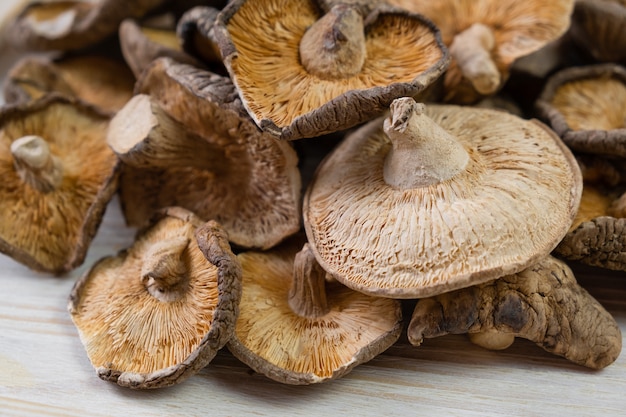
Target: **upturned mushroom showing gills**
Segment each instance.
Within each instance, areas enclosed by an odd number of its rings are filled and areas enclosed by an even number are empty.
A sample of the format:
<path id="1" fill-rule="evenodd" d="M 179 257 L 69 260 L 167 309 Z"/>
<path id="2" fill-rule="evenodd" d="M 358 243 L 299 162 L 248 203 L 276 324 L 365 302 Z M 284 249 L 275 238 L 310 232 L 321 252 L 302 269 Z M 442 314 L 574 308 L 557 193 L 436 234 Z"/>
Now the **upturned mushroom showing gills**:
<path id="1" fill-rule="evenodd" d="M 433 21 L 441 31 L 443 42 L 449 47 L 452 61 L 444 80 L 445 100 L 452 103 L 466 104 L 474 102 L 486 95 L 494 94 L 501 88 L 508 77 L 509 69 L 515 60 L 540 49 L 566 32 L 570 25 L 570 18 L 574 5 L 574 0 L 556 0 L 552 1 L 532 0 L 522 2 L 514 0 L 387 0 L 393 5 L 424 15 Z"/>
<path id="2" fill-rule="evenodd" d="M 99 261 L 77 281 L 71 293 L 68 308 L 88 356 L 99 377 L 122 386 L 138 389 L 166 387 L 181 382 L 208 364 L 232 335 L 241 293 L 241 267 L 230 248 L 226 233 L 220 225 L 212 221 L 204 223 L 189 211 L 175 207 L 161 211 L 150 226 L 140 232 L 132 246 L 116 255 L 103 258 Z"/>
<path id="3" fill-rule="evenodd" d="M 117 190 L 119 167 L 118 159 L 106 144 L 106 132 L 110 118 L 90 107 L 60 96 L 47 96 L 23 105 L 6 107 L 0 113 L 0 217 L 0 252 L 7 254 L 32 269 L 60 274 L 73 269 L 83 263 L 90 243 L 96 233 L 107 204 Z"/>
<path id="4" fill-rule="evenodd" d="M 626 63 L 626 0 L 576 0 L 570 31 L 571 37 L 579 46 L 596 60 L 603 62 L 617 62 Z"/>
<path id="5" fill-rule="evenodd" d="M 297 155 L 290 143 L 276 140 L 272 135 L 260 131 L 242 106 L 232 82 L 227 78 L 192 66 L 178 63 L 168 58 L 160 58 L 149 67 L 137 83 L 137 95 L 113 118 L 108 134 L 108 142 L 125 164 L 120 185 L 124 213 L 129 225 L 142 225 L 157 208 L 175 205 L 185 207 L 204 219 L 215 219 L 228 231 L 231 242 L 242 247 L 268 249 L 299 230 L 301 225 L 301 180 L 297 165 Z"/>
<path id="6" fill-rule="evenodd" d="M 392 103 L 389 117 L 373 121 L 348 136 L 320 165 L 305 194 L 303 211 L 306 234 L 320 265 L 339 281 L 356 290 L 375 295 L 399 298 L 421 298 L 476 284 L 524 269 L 552 251 L 568 230 L 580 201 L 582 182 L 580 170 L 572 154 L 552 131 L 539 122 L 525 120 L 502 111 L 447 105 L 431 105 L 426 107 L 410 98 L 400 98 Z"/>
<path id="7" fill-rule="evenodd" d="M 556 73 L 549 78 L 535 106 L 540 117 L 546 121 L 571 149 L 580 152 L 626 158 L 626 68 L 613 64 L 598 64 L 596 65 L 567 68 Z"/>
<path id="8" fill-rule="evenodd" d="M 366 16 L 362 16 L 357 5 L 336 4 L 329 10 L 321 13 L 319 4 L 314 0 L 236 0 L 229 3 L 218 16 L 212 31 L 223 55 L 225 65 L 242 98 L 243 103 L 256 123 L 263 129 L 286 140 L 317 136 L 345 129 L 379 116 L 396 97 L 418 95 L 442 74 L 448 64 L 448 54 L 440 39 L 438 29 L 422 16 L 384 6 L 376 7 Z"/>
<path id="9" fill-rule="evenodd" d="M 507 349 L 517 336 L 534 342 L 548 352 L 561 356 L 579 365 L 595 369 L 601 369 L 613 363 L 621 353 L 622 337 L 620 327 L 610 313 L 577 282 L 570 268 L 561 260 L 548 256 L 536 264 L 516 274 L 508 275 L 487 283 L 419 300 L 415 308 L 407 331 L 410 343 L 418 346 L 426 339 L 452 334 L 468 334 L 473 342 L 488 349 Z"/>
<path id="10" fill-rule="evenodd" d="M 274 380 L 288 384 L 301 385 L 325 382 L 342 377 L 358 365 L 371 359 L 388 348 L 399 338 L 402 328 L 401 306 L 397 300 L 370 296 L 356 292 L 334 281 L 327 281 L 325 271 L 319 266 L 307 243 L 302 247 L 292 240 L 280 247 L 267 252 L 245 252 L 238 255 L 243 271 L 240 313 L 233 336 L 227 346 L 232 353 L 254 370 Z"/>

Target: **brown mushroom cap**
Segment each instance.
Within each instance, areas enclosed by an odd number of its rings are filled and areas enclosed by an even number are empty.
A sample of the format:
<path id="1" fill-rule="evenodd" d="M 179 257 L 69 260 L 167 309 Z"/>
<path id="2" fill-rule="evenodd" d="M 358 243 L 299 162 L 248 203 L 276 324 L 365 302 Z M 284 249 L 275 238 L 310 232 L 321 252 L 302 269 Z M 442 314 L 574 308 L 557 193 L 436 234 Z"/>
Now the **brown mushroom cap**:
<path id="1" fill-rule="evenodd" d="M 389 3 L 426 16 L 434 22 L 441 31 L 443 43 L 451 48 L 452 62 L 445 76 L 446 101 L 464 103 L 476 101 L 483 94 L 491 94 L 501 87 L 508 76 L 508 71 L 515 60 L 536 51 L 565 33 L 570 24 L 570 18 L 574 5 L 574 0 L 559 0 L 553 1 L 533 0 L 521 2 L 514 0 L 441 0 L 437 1 L 421 0 L 389 0 Z M 499 73 L 490 91 L 480 93 L 467 77 L 472 75 L 464 70 L 465 61 L 469 61 L 477 53 L 481 53 L 480 65 L 490 61 Z M 458 35 L 465 33 L 469 28 L 477 33 L 459 43 L 458 47 L 453 45 Z M 476 65 L 472 64 L 468 70 L 474 69 Z M 484 74 L 481 70 L 476 74 Z M 475 38 L 474 35 L 484 39 Z"/>
<path id="2" fill-rule="evenodd" d="M 320 264 L 339 281 L 356 290 L 376 295 L 400 298 L 420 298 L 476 284 L 521 270 L 549 253 L 567 232 L 578 207 L 582 185 L 581 173 L 573 156 L 555 134 L 539 122 L 525 120 L 501 111 L 446 105 L 433 105 L 426 108 L 407 98 L 394 101 L 390 118 L 373 121 L 347 137 L 319 167 L 305 194 L 303 211 L 306 234 Z"/>
<path id="3" fill-rule="evenodd" d="M 217 63 L 221 64 L 222 60 L 221 53 L 217 45 L 217 41 L 214 36 L 213 31 L 217 16 L 221 12 L 217 8 L 205 6 L 197 6 L 186 11 L 177 22 L 176 32 L 181 44 L 182 49 L 189 54 L 205 62 L 213 64 Z M 225 69 L 221 68 L 220 69 L 225 72 Z"/>
<path id="4" fill-rule="evenodd" d="M 149 11 L 163 4 L 165 0 L 134 0 L 130 2 L 118 0 L 98 0 L 94 1 L 66 0 L 62 1 L 30 1 L 19 14 L 3 29 L 8 43 L 17 49 L 26 50 L 76 50 L 88 47 L 116 33 L 119 25 L 126 18 L 137 18 L 143 16 Z"/>
<path id="5" fill-rule="evenodd" d="M 69 271 L 82 263 L 90 243 L 98 228 L 107 204 L 116 191 L 119 167 L 117 158 L 107 145 L 105 137 L 109 119 L 92 108 L 59 96 L 47 96 L 41 99 L 22 106 L 5 107 L 0 113 L 0 211 L 2 218 L 0 225 L 0 251 L 9 255 L 33 269 L 58 273 Z"/>
<path id="6" fill-rule="evenodd" d="M 6 77 L 4 85 L 4 93 L 5 101 L 9 103 L 24 102 L 38 98 L 50 92 L 56 92 L 71 97 L 76 97 L 108 113 L 113 114 L 121 108 L 132 96 L 134 84 L 134 78 L 128 67 L 121 61 L 101 55 L 93 54 L 69 56 L 58 59 L 54 59 L 43 57 L 25 57 L 16 63 L 10 70 Z"/>
<path id="7" fill-rule="evenodd" d="M 537 111 L 572 150 L 586 153 L 626 157 L 626 68 L 613 64 L 601 64 L 582 67 L 573 67 L 562 70 L 550 77 L 536 103 Z"/>
<path id="8" fill-rule="evenodd" d="M 576 0 L 572 18 L 570 32 L 572 39 L 595 59 L 604 62 L 626 62 L 626 2 L 622 0 Z"/>
<path id="9" fill-rule="evenodd" d="M 218 16 L 213 31 L 227 68 L 251 116 L 260 127 L 284 139 L 293 139 L 318 136 L 347 128 L 380 115 L 395 97 L 414 96 L 421 92 L 442 74 L 448 63 L 447 51 L 441 43 L 437 28 L 421 16 L 381 6 L 365 17 L 348 6 L 322 14 L 315 0 L 290 0 L 284 1 L 235 0 L 229 3 Z M 306 53 L 319 68 L 306 68 L 301 59 Z M 324 35 L 333 40 L 333 46 L 324 44 Z M 300 42 L 309 37 L 306 48 Z"/>
<path id="10" fill-rule="evenodd" d="M 242 296 L 239 316 L 233 337 L 228 344 L 229 350 L 238 358 L 255 370 L 277 381 L 289 384 L 308 384 L 324 382 L 341 377 L 358 365 L 370 360 L 393 344 L 399 338 L 402 327 L 401 304 L 396 300 L 368 296 L 351 290 L 336 282 L 325 282 L 325 273 L 315 261 L 312 253 L 305 246 L 300 253 L 296 253 L 301 246 L 292 242 L 267 252 L 246 252 L 238 255 L 243 271 Z"/>
<path id="11" fill-rule="evenodd" d="M 125 215 L 131 224 L 142 224 L 155 209 L 171 205 L 183 206 L 205 219 L 215 219 L 228 231 L 231 242 L 246 247 L 269 248 L 300 229 L 300 205 L 301 185 L 297 156 L 290 143 L 278 141 L 271 135 L 261 132 L 249 117 L 238 98 L 235 88 L 228 78 L 165 58 L 160 58 L 154 62 L 137 83 L 137 92 L 148 94 L 163 111 L 181 127 L 178 148 L 183 149 L 182 134 L 185 129 L 198 139 L 194 144 L 198 149 L 189 149 L 186 161 L 195 160 L 195 164 L 176 164 L 173 160 L 170 168 L 155 164 L 152 170 L 130 168 L 124 171 L 121 187 Z M 199 159 L 208 152 L 213 152 L 216 163 L 211 166 L 211 161 Z M 134 140 L 120 136 L 115 142 L 121 143 Z M 122 116 L 132 123 L 133 116 L 131 112 Z M 113 127 L 109 132 L 109 137 L 117 135 Z M 117 153 L 126 153 L 132 146 L 120 152 L 116 144 Z M 160 154 L 167 160 L 170 152 Z"/>
<path id="12" fill-rule="evenodd" d="M 213 220 L 203 224 L 195 215 L 181 208 L 170 208 L 161 213 L 153 225 L 141 232 L 132 246 L 116 255 L 102 258 L 76 283 L 72 291 L 68 307 L 90 360 L 100 378 L 131 388 L 159 388 L 179 383 L 208 364 L 231 336 L 236 318 L 241 288 L 241 271 L 240 266 L 228 243 L 226 232 Z"/>
<path id="13" fill-rule="evenodd" d="M 410 343 L 419 346 L 425 338 L 432 338 L 450 334 L 473 334 L 471 340 L 487 348 L 507 348 L 499 345 L 501 339 L 520 337 L 533 341 L 547 351 L 565 358 L 577 364 L 596 369 L 604 368 L 614 362 L 620 354 L 622 343 L 621 330 L 613 317 L 602 305 L 578 284 L 570 268 L 563 261 L 548 256 L 536 264 L 516 274 L 505 276 L 487 283 L 419 300 L 416 306 L 407 331 Z"/>

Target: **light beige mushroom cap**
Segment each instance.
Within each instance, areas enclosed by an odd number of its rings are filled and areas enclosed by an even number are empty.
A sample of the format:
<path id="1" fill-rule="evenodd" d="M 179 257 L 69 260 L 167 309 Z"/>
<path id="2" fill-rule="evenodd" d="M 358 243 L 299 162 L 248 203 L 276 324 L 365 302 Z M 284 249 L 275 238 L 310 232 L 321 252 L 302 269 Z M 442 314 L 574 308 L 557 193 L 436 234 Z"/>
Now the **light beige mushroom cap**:
<path id="1" fill-rule="evenodd" d="M 321 265 L 338 280 L 352 288 L 366 293 L 397 298 L 420 298 L 468 286 L 519 271 L 549 253 L 567 232 L 579 204 L 582 186 L 581 174 L 574 157 L 554 133 L 542 124 L 495 110 L 439 105 L 427 106 L 424 122 L 429 118 L 458 140 L 469 156 L 464 168 L 441 181 L 416 187 L 390 186 L 384 178 L 385 162 L 392 148 L 381 119 L 371 122 L 346 138 L 320 166 L 305 195 L 303 211 L 306 234 Z M 444 154 L 440 160 L 425 161 L 434 167 L 446 166 L 447 158 Z M 411 173 L 411 160 L 406 158 L 401 168 Z M 423 171 L 423 166 L 414 166 L 414 172 Z"/>
<path id="2" fill-rule="evenodd" d="M 241 269 L 228 244 L 226 234 L 216 222 L 203 223 L 192 213 L 180 208 L 170 208 L 160 214 L 155 223 L 141 233 L 133 245 L 116 256 L 105 257 L 95 264 L 74 286 L 68 307 L 90 360 L 100 378 L 131 388 L 159 388 L 179 383 L 208 364 L 231 336 L 238 311 Z"/>
<path id="3" fill-rule="evenodd" d="M 296 385 L 318 383 L 336 379 L 346 374 L 356 366 L 369 360 L 392 345 L 398 338 L 402 329 L 402 316 L 399 302 L 395 300 L 370 296 L 356 292 L 336 282 L 326 282 L 326 293 L 327 311 L 315 317 L 306 317 L 299 314 L 290 307 L 289 298 L 290 288 L 294 279 L 294 258 L 300 246 L 291 243 L 289 247 L 285 245 L 268 252 L 246 252 L 238 255 L 243 271 L 241 310 L 233 337 L 228 344 L 229 351 L 255 370 L 279 382 Z"/>

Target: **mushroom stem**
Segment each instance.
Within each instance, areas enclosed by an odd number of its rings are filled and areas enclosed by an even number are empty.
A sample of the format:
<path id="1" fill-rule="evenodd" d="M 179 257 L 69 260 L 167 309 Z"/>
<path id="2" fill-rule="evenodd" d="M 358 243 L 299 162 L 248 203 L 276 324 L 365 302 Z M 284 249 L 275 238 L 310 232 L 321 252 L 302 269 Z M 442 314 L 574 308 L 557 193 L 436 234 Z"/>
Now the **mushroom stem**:
<path id="1" fill-rule="evenodd" d="M 393 101 L 390 108 L 391 114 L 384 122 L 384 130 L 392 143 L 392 147 L 385 159 L 383 173 L 384 179 L 389 185 L 402 189 L 409 189 L 428 186 L 439 183 L 453 177 L 464 170 L 469 160 L 469 154 L 458 140 L 426 115 L 424 104 L 415 102 L 412 98 L 404 97 Z"/>
<path id="2" fill-rule="evenodd" d="M 184 294 L 188 280 L 188 269 L 183 259 L 183 254 L 188 246 L 190 239 L 186 237 L 177 237 L 160 241 L 149 248 L 143 259 L 143 264 L 141 274 L 141 278 L 145 287 L 150 294 L 157 299 L 163 302 L 171 302 L 180 299 Z"/>
<path id="3" fill-rule="evenodd" d="M 365 39 L 363 18 L 356 5 L 339 4 L 332 7 L 330 11 L 308 28 L 301 39 L 299 48 L 301 64 L 311 74 L 323 79 L 338 79 L 350 77 L 360 72 L 365 61 L 366 53 Z"/>
<path id="4" fill-rule="evenodd" d="M 495 93 L 500 85 L 501 79 L 500 73 L 491 55 L 495 45 L 495 37 L 493 31 L 488 27 L 480 23 L 475 23 L 462 32 L 456 35 L 449 49 L 451 55 L 458 65 L 463 75 L 470 80 L 475 89 L 480 93 L 485 95 Z"/>
<path id="5" fill-rule="evenodd" d="M 302 317 L 312 318 L 321 317 L 329 312 L 325 289 L 325 278 L 326 272 L 318 263 L 308 243 L 307 242 L 296 256 L 294 262 L 293 279 L 288 298 L 288 303 L 294 313 Z"/>
<path id="6" fill-rule="evenodd" d="M 23 181 L 38 191 L 44 193 L 48 193 L 54 190 L 61 184 L 63 177 L 63 167 L 60 159 L 52 154 L 48 144 L 42 137 L 34 135 L 28 135 L 15 140 L 11 145 L 11 150 L 14 160 L 14 166 L 18 174 Z"/>

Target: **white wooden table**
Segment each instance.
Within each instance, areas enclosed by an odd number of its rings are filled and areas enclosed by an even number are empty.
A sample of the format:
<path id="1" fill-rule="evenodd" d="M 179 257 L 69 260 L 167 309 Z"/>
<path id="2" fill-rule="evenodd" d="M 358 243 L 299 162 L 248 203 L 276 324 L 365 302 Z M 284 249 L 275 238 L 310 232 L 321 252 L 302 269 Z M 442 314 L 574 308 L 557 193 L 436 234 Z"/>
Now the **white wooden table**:
<path id="1" fill-rule="evenodd" d="M 75 328 L 66 310 L 67 297 L 76 278 L 100 257 L 112 254 L 131 244 L 135 232 L 125 227 L 116 198 L 111 203 L 99 232 L 82 267 L 65 277 L 54 277 L 33 272 L 5 256 L 0 257 L 0 416 L 111 416 L 116 415 L 161 416 L 317 416 L 354 415 L 367 416 L 392 415 L 414 416 L 456 415 L 577 416 L 626 416 L 626 355 L 621 355 L 615 363 L 601 371 L 591 371 L 548 353 L 526 340 L 518 340 L 507 351 L 493 352 L 474 346 L 463 336 L 449 336 L 428 340 L 420 348 L 409 345 L 404 337 L 386 352 L 337 381 L 312 386 L 289 386 L 276 383 L 251 371 L 225 350 L 220 352 L 207 368 L 177 386 L 151 391 L 133 391 L 99 379 L 88 360 Z M 626 274 L 584 268 L 577 272 L 578 280 L 615 316 L 626 336 Z"/>

